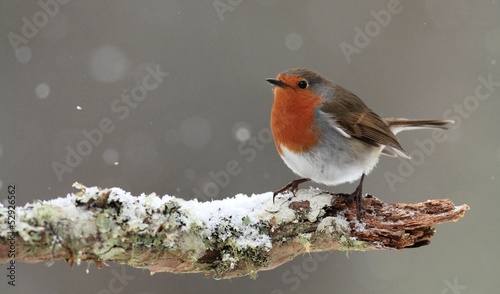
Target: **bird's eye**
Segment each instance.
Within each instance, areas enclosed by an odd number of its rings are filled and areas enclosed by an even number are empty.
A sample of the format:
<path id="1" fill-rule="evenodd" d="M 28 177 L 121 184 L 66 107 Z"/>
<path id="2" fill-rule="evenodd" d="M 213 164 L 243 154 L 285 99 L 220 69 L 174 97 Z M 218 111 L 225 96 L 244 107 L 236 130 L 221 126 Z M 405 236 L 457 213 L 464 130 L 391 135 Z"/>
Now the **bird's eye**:
<path id="1" fill-rule="evenodd" d="M 301 89 L 306 89 L 308 85 L 308 83 L 304 80 L 298 82 L 298 87 Z"/>

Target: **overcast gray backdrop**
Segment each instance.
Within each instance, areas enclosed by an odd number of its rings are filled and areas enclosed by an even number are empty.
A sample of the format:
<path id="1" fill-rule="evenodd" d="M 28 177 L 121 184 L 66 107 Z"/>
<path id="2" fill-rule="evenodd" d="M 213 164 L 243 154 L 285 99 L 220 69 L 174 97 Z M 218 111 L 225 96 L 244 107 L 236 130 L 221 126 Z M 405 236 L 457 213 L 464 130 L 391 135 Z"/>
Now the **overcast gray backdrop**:
<path id="1" fill-rule="evenodd" d="M 366 181 L 364 190 L 388 202 L 415 202 L 435 198 L 450 198 L 457 204 L 470 204 L 471 210 L 457 223 L 440 225 L 430 246 L 397 252 L 333 253 L 319 257 L 306 255 L 271 271 L 259 273 L 257 281 L 246 277 L 218 282 L 201 274 L 177 275 L 162 273 L 150 276 L 148 271 L 111 264 L 98 271 L 94 265 L 83 264 L 70 270 L 66 262 L 17 266 L 17 287 L 8 286 L 4 264 L 0 270 L 0 293 L 406 293 L 493 293 L 499 289 L 500 254 L 499 245 L 500 115 L 500 1 L 472 1 L 239 1 L 41 1 L 42 6 L 35 1 L 0 1 L 0 196 L 6 199 L 8 185 L 16 185 L 18 206 L 39 199 L 50 199 L 76 191 L 71 186 L 76 180 L 88 186 L 120 187 L 137 195 L 141 192 L 176 195 L 184 198 L 219 199 L 239 193 L 258 193 L 275 190 L 295 177 L 279 158 L 269 135 L 269 116 L 273 101 L 271 88 L 265 80 L 290 67 L 304 67 L 315 70 L 358 94 L 370 107 L 383 116 L 418 118 L 457 118 L 457 127 L 437 141 L 428 130 L 401 134 L 402 145 L 414 156 L 413 162 L 384 157 Z M 219 184 L 210 176 L 224 170 L 231 160 L 237 161 L 242 172 Z M 329 188 L 340 193 L 353 191 L 353 184 Z M 131 279 L 120 283 L 115 277 L 124 273 Z M 96 135 L 103 122 L 108 133 Z M 93 144 L 83 133 L 95 134 Z"/>

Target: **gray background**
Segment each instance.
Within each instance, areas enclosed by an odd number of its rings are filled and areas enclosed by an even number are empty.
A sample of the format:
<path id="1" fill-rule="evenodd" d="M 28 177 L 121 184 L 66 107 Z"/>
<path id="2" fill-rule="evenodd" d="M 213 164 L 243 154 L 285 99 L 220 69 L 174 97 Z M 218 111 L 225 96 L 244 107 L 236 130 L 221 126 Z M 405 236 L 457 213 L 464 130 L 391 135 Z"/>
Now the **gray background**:
<path id="1" fill-rule="evenodd" d="M 430 246 L 397 252 L 332 253 L 321 260 L 304 255 L 274 270 L 260 273 L 256 281 L 247 277 L 225 281 L 216 281 L 201 274 L 177 275 L 162 273 L 150 276 L 148 271 L 113 264 L 100 270 L 85 264 L 70 269 L 60 260 L 49 268 L 43 263 L 17 266 L 17 287 L 7 286 L 3 265 L 0 270 L 0 293 L 110 293 L 109 284 L 122 271 L 133 278 L 115 292 L 130 293 L 287 293 L 492 293 L 498 290 L 500 264 L 498 223 L 500 146 L 499 125 L 500 87 L 495 86 L 487 101 L 471 98 L 482 77 L 500 81 L 500 1 L 402 1 L 386 26 L 376 25 L 374 14 L 387 9 L 388 1 L 154 1 L 72 1 L 63 5 L 44 23 L 42 8 L 34 1 L 0 1 L 0 178 L 2 199 L 6 198 L 8 184 L 17 186 L 17 205 L 23 205 L 36 199 L 51 199 L 75 191 L 70 185 L 77 180 L 89 186 L 120 187 L 133 193 L 150 192 L 193 198 L 195 188 L 218 200 L 239 193 L 260 193 L 277 189 L 295 177 L 281 160 L 268 136 L 270 110 L 273 102 L 271 87 L 265 80 L 290 67 L 306 67 L 317 71 L 356 93 L 374 110 L 384 116 L 419 118 L 443 118 L 447 112 L 460 120 L 456 129 L 448 131 L 445 142 L 436 143 L 436 149 L 412 164 L 415 170 L 391 187 L 384 177 L 389 173 L 402 176 L 398 170 L 404 161 L 384 157 L 365 182 L 365 191 L 389 202 L 416 202 L 434 198 L 450 198 L 457 204 L 467 203 L 472 209 L 460 222 L 439 226 Z M 110 118 L 115 128 L 70 172 L 64 173 L 60 182 L 52 167 L 54 162 L 65 163 L 66 147 L 75 148 L 84 138 L 81 131 L 95 129 L 102 118 Z M 145 68 L 157 66 L 169 75 L 122 119 L 110 107 L 125 89 L 128 93 L 148 74 Z M 242 171 L 216 190 L 209 175 L 221 171 L 231 159 L 240 163 Z M 342 42 L 355 46 L 356 27 L 364 31 L 367 24 L 372 36 L 348 61 L 341 49 Z M 19 46 L 13 46 L 8 34 L 23 36 L 23 17 L 31 21 L 36 14 L 41 27 Z M 415 140 L 429 140 L 432 132 L 418 131 L 400 135 L 403 146 L 410 152 L 422 152 Z M 334 191 L 351 192 L 354 184 L 329 188 Z M 229 3 L 231 9 L 218 13 L 214 4 Z M 469 103 L 461 115 L 455 112 L 463 103 Z"/>

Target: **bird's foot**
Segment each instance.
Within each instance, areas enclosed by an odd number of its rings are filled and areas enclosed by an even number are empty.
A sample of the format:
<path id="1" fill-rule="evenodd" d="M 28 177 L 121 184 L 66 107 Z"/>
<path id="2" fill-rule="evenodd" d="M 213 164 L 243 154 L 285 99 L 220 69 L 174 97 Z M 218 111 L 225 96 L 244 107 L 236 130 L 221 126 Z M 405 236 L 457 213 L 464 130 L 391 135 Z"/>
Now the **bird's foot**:
<path id="1" fill-rule="evenodd" d="M 282 193 L 286 191 L 291 191 L 294 196 L 295 196 L 295 194 L 298 189 L 298 185 L 305 182 L 310 181 L 310 179 L 308 178 L 301 178 L 292 181 L 282 188 L 278 190 L 273 193 L 273 204 L 275 199 L 275 198 L 277 195 Z"/>
<path id="2" fill-rule="evenodd" d="M 356 216 L 358 221 L 362 220 L 361 219 L 362 205 L 362 190 L 363 182 L 365 175 L 363 174 L 361 178 L 360 182 L 356 189 L 345 201 L 346 205 L 348 203 L 355 202 L 356 208 Z"/>

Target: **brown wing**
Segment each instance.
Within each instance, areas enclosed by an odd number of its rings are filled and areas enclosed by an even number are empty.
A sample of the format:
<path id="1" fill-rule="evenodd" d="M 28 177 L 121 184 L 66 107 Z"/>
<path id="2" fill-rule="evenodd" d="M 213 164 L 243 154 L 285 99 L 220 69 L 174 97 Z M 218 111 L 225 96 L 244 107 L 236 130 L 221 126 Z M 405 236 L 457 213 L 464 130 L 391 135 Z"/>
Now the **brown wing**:
<path id="1" fill-rule="evenodd" d="M 346 133 L 352 137 L 362 141 L 369 145 L 376 146 L 382 145 L 394 148 L 397 153 L 408 156 L 398 141 L 394 134 L 380 116 L 379 116 L 366 106 L 361 99 L 351 92 L 339 86 L 335 86 L 335 98 L 330 102 L 325 104 L 322 109 L 325 113 L 330 114 L 340 128 Z"/>

